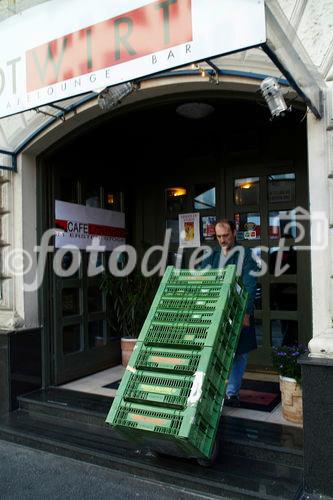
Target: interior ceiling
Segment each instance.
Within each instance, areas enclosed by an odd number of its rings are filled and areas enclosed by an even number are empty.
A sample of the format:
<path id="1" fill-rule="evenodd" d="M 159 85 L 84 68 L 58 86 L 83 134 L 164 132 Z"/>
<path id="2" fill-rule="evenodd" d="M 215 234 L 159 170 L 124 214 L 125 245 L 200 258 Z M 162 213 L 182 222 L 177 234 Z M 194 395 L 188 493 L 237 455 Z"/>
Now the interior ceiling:
<path id="1" fill-rule="evenodd" d="M 306 148 L 306 129 L 305 110 L 294 109 L 283 118 L 271 120 L 269 111 L 266 105 L 260 101 L 230 98 L 200 98 L 194 95 L 164 103 L 157 103 L 149 107 L 114 109 L 102 117 L 103 121 L 91 122 L 75 132 L 76 136 L 69 139 L 66 146 L 61 142 L 57 154 L 62 164 L 67 160 L 70 169 L 77 168 L 79 172 L 99 168 L 129 182 L 138 180 L 151 183 L 153 178 L 166 172 L 191 170 L 191 162 L 185 161 L 190 158 L 213 157 L 220 161 L 222 157 L 239 158 L 243 155 L 247 160 L 268 161 L 292 160 L 292 151 L 301 144 Z M 206 102 L 214 107 L 214 113 L 202 119 L 192 120 L 178 115 L 176 111 L 178 105 L 186 102 Z M 156 175 L 151 175 L 152 169 Z"/>
<path id="2" fill-rule="evenodd" d="M 255 101 L 236 99 L 199 98 L 195 96 L 180 100 L 141 109 L 128 109 L 125 113 L 114 115 L 111 110 L 108 119 L 101 124 L 93 124 L 91 129 L 85 130 L 78 139 L 81 146 L 85 144 L 88 150 L 92 148 L 100 149 L 101 145 L 108 145 L 109 151 L 121 145 L 126 146 L 126 152 L 130 153 L 128 146 L 137 153 L 140 149 L 145 148 L 156 151 L 173 151 L 180 155 L 183 150 L 189 151 L 191 147 L 196 151 L 218 150 L 231 151 L 235 148 L 239 151 L 243 148 L 253 147 L 257 147 L 258 143 L 284 129 L 292 129 L 295 134 L 298 130 L 304 128 L 304 110 L 294 109 L 284 117 L 272 120 L 267 106 L 259 100 Z M 214 106 L 214 113 L 202 119 L 191 119 L 181 116 L 176 112 L 177 106 L 186 102 L 204 102 Z"/>

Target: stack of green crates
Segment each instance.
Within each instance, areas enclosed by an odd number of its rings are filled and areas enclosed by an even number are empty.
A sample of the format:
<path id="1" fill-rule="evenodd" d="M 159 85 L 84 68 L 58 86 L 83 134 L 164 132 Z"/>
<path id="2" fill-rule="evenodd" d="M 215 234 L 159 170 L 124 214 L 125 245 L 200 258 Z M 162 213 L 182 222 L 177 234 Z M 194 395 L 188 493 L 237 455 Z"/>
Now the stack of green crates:
<path id="1" fill-rule="evenodd" d="M 247 301 L 247 293 L 236 273 L 236 266 L 230 265 L 223 269 L 211 270 L 178 270 L 171 266 L 167 268 L 146 319 L 106 421 L 131 439 L 136 439 L 144 445 L 165 454 L 201 458 L 210 458 L 212 452 L 226 389 L 226 382 L 237 346 Z"/>

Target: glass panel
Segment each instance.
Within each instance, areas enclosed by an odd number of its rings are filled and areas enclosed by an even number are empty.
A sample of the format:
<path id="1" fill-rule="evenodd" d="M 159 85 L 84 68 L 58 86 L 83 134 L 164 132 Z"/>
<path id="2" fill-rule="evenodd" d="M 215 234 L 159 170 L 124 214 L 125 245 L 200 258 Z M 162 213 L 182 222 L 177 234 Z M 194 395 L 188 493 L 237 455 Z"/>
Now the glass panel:
<path id="1" fill-rule="evenodd" d="M 262 321 L 261 319 L 255 319 L 255 329 L 257 342 L 258 346 L 262 346 L 263 344 L 263 340 L 264 332 L 263 328 Z"/>
<path id="2" fill-rule="evenodd" d="M 80 323 L 75 325 L 69 325 L 63 327 L 63 352 L 65 355 L 70 353 L 77 352 L 81 350 L 81 334 Z"/>
<path id="3" fill-rule="evenodd" d="M 177 267 L 177 268 L 182 267 L 183 259 L 183 255 L 182 253 L 174 252 L 168 252 L 168 256 L 167 265 L 171 265 Z"/>
<path id="4" fill-rule="evenodd" d="M 279 247 L 273 247 L 269 249 L 269 270 L 270 274 L 278 276 L 284 274 L 297 274 L 297 254 L 293 247 L 283 250 Z M 277 259 L 280 251 L 279 262 Z M 286 265 L 290 266 L 284 270 L 284 269 Z"/>
<path id="5" fill-rule="evenodd" d="M 268 176 L 268 199 L 269 203 L 274 203 L 295 202 L 295 173 L 287 173 L 289 174 L 273 175 Z"/>
<path id="6" fill-rule="evenodd" d="M 173 213 L 183 212 L 185 208 L 187 193 L 186 188 L 180 187 L 171 187 L 166 189 L 166 196 L 167 210 L 168 214 Z"/>
<path id="7" fill-rule="evenodd" d="M 297 235 L 296 219 L 295 210 L 287 211 L 282 211 L 269 211 L 269 235 L 270 239 L 279 239 L 283 237 L 287 239 L 295 239 Z M 290 226 L 285 230 L 287 224 Z"/>
<path id="8" fill-rule="evenodd" d="M 104 311 L 103 310 L 103 292 L 99 289 L 98 285 L 94 287 L 88 287 L 88 313 Z"/>
<path id="9" fill-rule="evenodd" d="M 248 178 L 235 179 L 234 186 L 234 201 L 236 205 L 259 205 L 259 177 L 252 177 Z"/>
<path id="10" fill-rule="evenodd" d="M 262 260 L 261 251 L 261 247 L 255 247 L 251 249 L 251 251 L 253 260 L 256 262 L 258 271 L 261 270 L 262 266 Z"/>
<path id="11" fill-rule="evenodd" d="M 65 271 L 67 271 L 71 266 L 73 262 L 73 253 L 71 252 L 66 252 L 63 256 L 61 262 L 61 269 Z M 69 279 L 67 278 L 74 279 L 78 279 L 79 277 L 79 268 L 78 270 L 69 276 L 63 277 L 61 278 L 64 279 Z M 82 258 L 82 253 L 81 256 Z"/>
<path id="12" fill-rule="evenodd" d="M 202 239 L 204 242 L 207 241 L 213 241 L 215 238 L 215 234 L 216 216 L 203 216 L 202 218 L 201 216 L 202 226 Z"/>
<path id="13" fill-rule="evenodd" d="M 273 310 L 294 311 L 297 310 L 297 285 L 288 283 L 274 283 L 270 285 L 270 309 Z"/>
<path id="14" fill-rule="evenodd" d="M 104 323 L 103 319 L 98 321 L 90 321 L 88 324 L 88 330 L 89 348 L 100 347 L 105 345 L 106 343 L 104 336 Z"/>
<path id="15" fill-rule="evenodd" d="M 121 192 L 107 191 L 105 193 L 105 208 L 116 211 L 122 211 L 122 194 Z"/>
<path id="16" fill-rule="evenodd" d="M 260 240 L 260 213 L 236 213 L 234 217 L 236 225 L 237 235 L 238 240 Z"/>
<path id="17" fill-rule="evenodd" d="M 255 299 L 255 309 L 257 310 L 261 310 L 262 308 L 262 287 L 261 283 L 258 283 L 257 281 L 257 285 Z"/>
<path id="18" fill-rule="evenodd" d="M 92 184 L 87 186 L 87 189 L 85 199 L 83 202 L 86 206 L 101 208 L 101 189 L 100 185 Z"/>
<path id="19" fill-rule="evenodd" d="M 60 181 L 60 194 L 59 198 L 61 201 L 73 203 L 78 203 L 78 181 L 73 179 L 65 178 L 61 178 Z"/>
<path id="20" fill-rule="evenodd" d="M 197 210 L 211 209 L 215 208 L 216 204 L 216 190 L 214 185 L 210 184 L 201 185 L 195 186 L 194 209 Z"/>
<path id="21" fill-rule="evenodd" d="M 80 289 L 78 288 L 64 288 L 62 291 L 62 316 L 70 316 L 80 314 L 80 293 L 79 295 Z"/>
<path id="22" fill-rule="evenodd" d="M 176 220 L 171 219 L 167 219 L 166 224 L 166 229 L 171 229 L 171 236 L 170 243 L 174 243 L 179 244 L 179 223 L 178 219 Z"/>
<path id="23" fill-rule="evenodd" d="M 285 320 L 271 320 L 271 343 L 272 347 L 279 347 L 283 345 L 294 345 L 298 343 L 298 321 L 283 319 Z"/>

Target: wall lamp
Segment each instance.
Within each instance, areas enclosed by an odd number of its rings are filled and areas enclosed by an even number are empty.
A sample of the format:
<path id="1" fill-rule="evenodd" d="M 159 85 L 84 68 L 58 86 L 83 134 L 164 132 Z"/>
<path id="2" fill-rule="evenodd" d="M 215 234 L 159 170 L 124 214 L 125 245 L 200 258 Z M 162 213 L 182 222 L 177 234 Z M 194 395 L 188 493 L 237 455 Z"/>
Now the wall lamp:
<path id="1" fill-rule="evenodd" d="M 187 194 L 187 189 L 182 187 L 169 187 L 171 188 L 167 188 L 166 190 L 168 197 L 173 198 L 173 197 L 184 196 Z"/>
<path id="2" fill-rule="evenodd" d="M 131 82 L 127 82 L 115 86 L 104 88 L 106 89 L 102 90 L 98 96 L 98 104 L 100 108 L 104 111 L 110 110 L 120 104 L 123 99 L 139 88 L 138 84 Z"/>
<path id="3" fill-rule="evenodd" d="M 290 105 L 289 109 L 285 102 L 280 86 L 275 78 L 271 77 L 266 77 L 262 82 L 260 86 L 262 94 L 268 106 L 272 116 L 272 118 L 280 116 L 285 116 L 286 112 L 292 110 Z"/>

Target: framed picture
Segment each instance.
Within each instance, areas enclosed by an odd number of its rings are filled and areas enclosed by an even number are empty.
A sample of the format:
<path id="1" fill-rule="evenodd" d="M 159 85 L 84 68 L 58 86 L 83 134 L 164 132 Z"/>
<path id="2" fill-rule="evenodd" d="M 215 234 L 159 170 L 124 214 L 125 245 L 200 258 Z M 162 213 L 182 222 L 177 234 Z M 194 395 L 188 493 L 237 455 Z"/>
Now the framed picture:
<path id="1" fill-rule="evenodd" d="M 199 213 L 191 213 L 189 214 L 179 214 L 179 247 L 200 247 L 200 217 Z"/>
<path id="2" fill-rule="evenodd" d="M 203 241 L 213 241 L 215 238 L 215 234 L 216 216 L 204 216 L 201 218 L 202 222 L 202 235 Z"/>

